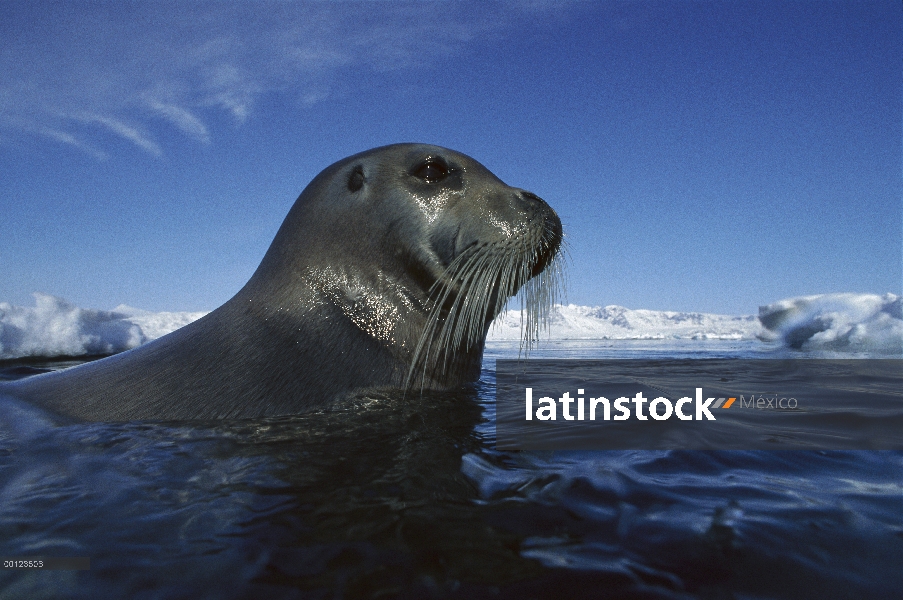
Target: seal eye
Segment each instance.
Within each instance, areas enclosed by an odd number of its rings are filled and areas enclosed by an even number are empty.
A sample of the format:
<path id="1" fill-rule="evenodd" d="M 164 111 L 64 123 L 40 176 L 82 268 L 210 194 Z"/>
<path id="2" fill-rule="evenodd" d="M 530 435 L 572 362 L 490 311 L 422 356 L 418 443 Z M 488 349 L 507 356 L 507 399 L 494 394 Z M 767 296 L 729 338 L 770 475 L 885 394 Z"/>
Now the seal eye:
<path id="1" fill-rule="evenodd" d="M 427 160 L 415 169 L 412 174 L 428 183 L 436 183 L 446 178 L 449 174 L 449 170 L 446 164 L 442 161 L 437 159 L 432 158 Z"/>

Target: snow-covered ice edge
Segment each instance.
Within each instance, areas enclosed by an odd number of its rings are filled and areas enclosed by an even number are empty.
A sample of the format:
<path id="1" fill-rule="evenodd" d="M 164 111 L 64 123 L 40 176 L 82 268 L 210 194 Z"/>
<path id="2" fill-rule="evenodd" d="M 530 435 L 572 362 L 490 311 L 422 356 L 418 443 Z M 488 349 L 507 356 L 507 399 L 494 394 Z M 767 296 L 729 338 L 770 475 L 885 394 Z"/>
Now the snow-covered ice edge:
<path id="1" fill-rule="evenodd" d="M 733 316 L 693 312 L 656 311 L 612 306 L 599 307 L 557 305 L 552 309 L 546 333 L 552 340 L 662 340 L 675 339 L 698 340 L 759 340 L 778 343 L 800 350 L 821 350 L 903 354 L 903 308 L 900 295 L 843 293 L 792 298 L 761 306 L 758 315 Z M 81 308 L 55 296 L 35 292 L 35 307 L 24 307 L 0 302 L 0 359 L 112 354 L 133 348 L 182 327 L 206 314 L 202 312 L 149 312 L 122 305 L 108 311 Z M 521 334 L 521 311 L 511 310 L 499 315 L 490 330 L 488 339 L 493 341 L 518 340 Z"/>
<path id="2" fill-rule="evenodd" d="M 15 306 L 8 303 L 0 303 L 0 360 L 27 357 L 54 357 L 113 354 L 133 348 L 171 332 L 205 315 L 205 312 L 150 312 L 121 305 L 110 311 L 80 308 L 58 297 L 40 293 L 33 293 L 36 303 L 34 307 Z"/>

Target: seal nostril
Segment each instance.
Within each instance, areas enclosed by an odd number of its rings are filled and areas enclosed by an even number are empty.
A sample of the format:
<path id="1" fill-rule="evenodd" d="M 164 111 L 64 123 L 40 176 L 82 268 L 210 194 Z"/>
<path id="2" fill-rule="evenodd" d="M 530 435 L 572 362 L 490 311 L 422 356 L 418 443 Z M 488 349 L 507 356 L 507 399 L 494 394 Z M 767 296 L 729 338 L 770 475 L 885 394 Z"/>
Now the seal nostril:
<path id="1" fill-rule="evenodd" d="M 526 191 L 521 191 L 521 195 L 523 199 L 542 203 L 544 202 L 541 198 L 534 194 L 530 192 Z"/>

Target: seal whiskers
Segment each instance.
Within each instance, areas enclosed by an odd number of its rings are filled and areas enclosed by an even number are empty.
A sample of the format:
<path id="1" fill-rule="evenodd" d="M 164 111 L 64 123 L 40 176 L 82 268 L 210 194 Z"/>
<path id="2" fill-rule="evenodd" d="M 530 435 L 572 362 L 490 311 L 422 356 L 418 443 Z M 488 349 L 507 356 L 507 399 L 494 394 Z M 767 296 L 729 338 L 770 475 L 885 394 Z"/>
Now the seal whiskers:
<path id="1" fill-rule="evenodd" d="M 509 299 L 515 295 L 519 295 L 521 310 L 521 349 L 528 351 L 539 336 L 542 328 L 547 326 L 551 309 L 563 293 L 564 273 L 558 249 L 561 243 L 560 234 L 545 225 L 537 243 L 528 236 L 515 237 L 506 243 L 476 245 L 459 254 L 429 291 L 431 306 L 428 321 L 418 342 L 405 385 L 409 389 L 419 372 L 422 388 L 427 377 L 442 380 L 452 367 L 451 361 L 484 341 L 490 322 L 502 312 Z M 538 265 L 543 269 L 533 276 Z M 430 364 L 431 355 L 435 361 Z"/>

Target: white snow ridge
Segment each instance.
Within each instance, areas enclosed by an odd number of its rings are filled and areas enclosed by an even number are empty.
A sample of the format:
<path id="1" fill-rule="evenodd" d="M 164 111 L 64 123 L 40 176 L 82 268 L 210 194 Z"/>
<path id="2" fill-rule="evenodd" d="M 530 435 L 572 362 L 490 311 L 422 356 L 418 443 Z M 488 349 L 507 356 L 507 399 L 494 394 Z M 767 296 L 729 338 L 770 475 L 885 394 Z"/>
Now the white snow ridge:
<path id="1" fill-rule="evenodd" d="M 206 313 L 151 313 L 121 306 L 111 311 L 87 309 L 80 308 L 58 297 L 34 292 L 35 307 L 14 306 L 8 303 L 0 303 L 0 359 L 8 359 L 35 356 L 49 357 L 112 354 L 133 348 L 176 329 L 204 315 Z"/>
<path id="2" fill-rule="evenodd" d="M 791 298 L 760 307 L 759 315 L 736 316 L 689 312 L 635 310 L 617 306 L 597 307 L 558 305 L 552 308 L 547 331 L 541 337 L 556 340 L 748 340 L 779 341 L 789 347 L 803 351 L 860 352 L 898 355 L 903 353 L 903 307 L 900 296 L 846 293 Z M 150 312 L 121 305 L 110 311 L 83 309 L 54 296 L 35 293 L 36 306 L 27 308 L 0 302 L 0 359 L 110 354 L 130 349 L 175 330 L 203 316 L 205 312 Z M 488 340 L 521 340 L 521 310 L 510 310 L 497 317 L 489 333 Z"/>
<path id="3" fill-rule="evenodd" d="M 762 330 L 756 315 L 736 316 L 689 312 L 636 310 L 614 305 L 603 307 L 570 305 L 555 305 L 551 311 L 548 332 L 549 339 L 564 340 L 609 339 L 653 340 L 658 339 L 709 339 L 730 340 L 755 339 Z M 521 310 L 510 310 L 499 316 L 492 325 L 488 340 L 519 340 L 521 336 Z"/>
<path id="4" fill-rule="evenodd" d="M 763 340 L 779 339 L 788 347 L 805 350 L 819 349 L 846 352 L 870 352 L 886 354 L 903 354 L 903 298 L 894 294 L 866 294 L 838 293 L 791 298 L 760 307 L 759 319 L 768 332 L 763 332 Z"/>

